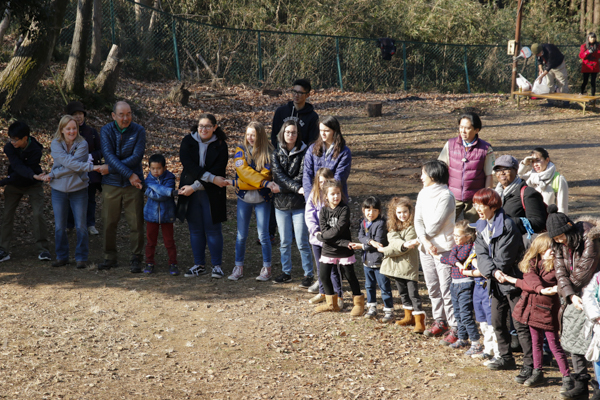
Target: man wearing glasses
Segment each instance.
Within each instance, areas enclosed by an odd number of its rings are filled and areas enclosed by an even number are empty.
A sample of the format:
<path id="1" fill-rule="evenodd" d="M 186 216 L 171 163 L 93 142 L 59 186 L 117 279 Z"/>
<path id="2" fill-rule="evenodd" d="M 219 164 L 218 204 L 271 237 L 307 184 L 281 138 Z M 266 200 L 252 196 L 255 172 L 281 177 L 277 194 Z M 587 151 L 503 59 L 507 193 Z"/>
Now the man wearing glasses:
<path id="1" fill-rule="evenodd" d="M 318 115 L 314 110 L 313 105 L 307 102 L 309 96 L 311 91 L 311 85 L 309 81 L 305 79 L 297 79 L 293 84 L 291 92 L 292 100 L 285 105 L 278 107 L 273 118 L 271 139 L 274 147 L 278 148 L 278 135 L 283 123 L 288 120 L 292 120 L 296 122 L 303 142 L 308 146 L 311 143 L 316 140 L 319 134 Z"/>

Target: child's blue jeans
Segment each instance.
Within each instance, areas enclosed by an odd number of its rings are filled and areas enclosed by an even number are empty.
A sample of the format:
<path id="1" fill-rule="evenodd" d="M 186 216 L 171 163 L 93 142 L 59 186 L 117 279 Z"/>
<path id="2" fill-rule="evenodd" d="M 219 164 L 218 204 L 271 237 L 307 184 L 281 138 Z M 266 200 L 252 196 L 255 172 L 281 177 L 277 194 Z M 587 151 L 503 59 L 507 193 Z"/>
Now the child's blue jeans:
<path id="1" fill-rule="evenodd" d="M 364 266 L 365 283 L 365 287 L 367 294 L 367 303 L 372 304 L 377 302 L 376 297 L 377 284 L 380 287 L 382 300 L 386 309 L 393 309 L 393 300 L 391 290 L 391 284 L 389 278 L 382 274 L 380 272 L 378 268 L 373 268 Z"/>
<path id="2" fill-rule="evenodd" d="M 465 281 L 467 282 L 452 283 L 450 288 L 455 318 L 457 322 L 458 338 L 464 340 L 469 339 L 473 341 L 477 341 L 481 338 L 473 315 L 474 310 L 473 303 L 473 293 L 475 285 L 475 281 Z"/>

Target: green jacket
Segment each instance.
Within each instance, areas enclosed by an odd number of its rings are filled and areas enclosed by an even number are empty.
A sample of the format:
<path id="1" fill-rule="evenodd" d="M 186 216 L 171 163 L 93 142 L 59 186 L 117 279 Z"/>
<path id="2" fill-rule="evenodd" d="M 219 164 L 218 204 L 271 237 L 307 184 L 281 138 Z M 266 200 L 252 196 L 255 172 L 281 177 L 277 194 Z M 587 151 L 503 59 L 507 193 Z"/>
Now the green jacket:
<path id="1" fill-rule="evenodd" d="M 416 247 L 408 250 L 402 249 L 402 245 L 407 241 L 418 238 L 417 237 L 414 227 L 410 227 L 399 232 L 392 231 L 387 234 L 389 245 L 383 248 L 383 252 L 384 258 L 381 265 L 380 272 L 382 274 L 391 277 L 401 278 L 413 281 L 418 281 L 419 260 L 418 255 L 418 251 Z"/>

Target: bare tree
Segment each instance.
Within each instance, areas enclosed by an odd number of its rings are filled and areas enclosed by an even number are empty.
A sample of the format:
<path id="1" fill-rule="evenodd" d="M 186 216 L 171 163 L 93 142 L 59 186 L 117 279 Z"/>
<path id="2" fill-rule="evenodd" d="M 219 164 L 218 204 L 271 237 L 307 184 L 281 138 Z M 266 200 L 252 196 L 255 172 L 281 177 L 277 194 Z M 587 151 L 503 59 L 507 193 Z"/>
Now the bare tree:
<path id="1" fill-rule="evenodd" d="M 69 58 L 63 79 L 62 86 L 68 92 L 73 92 L 79 94 L 83 94 L 85 89 L 84 86 L 85 71 L 87 59 L 87 45 L 90 29 L 93 0 L 79 0 L 78 3 L 75 29 Z"/>
<path id="2" fill-rule="evenodd" d="M 11 11 L 8 7 L 4 12 L 4 16 L 1 22 L 0 23 L 0 45 L 3 41 L 3 39 L 6 32 L 7 31 L 10 24 Z"/>
<path id="3" fill-rule="evenodd" d="M 103 69 L 97 77 L 94 83 L 96 92 L 108 100 L 111 100 L 114 96 L 121 66 L 123 61 L 119 59 L 119 47 L 114 43 L 108 56 Z"/>
<path id="4" fill-rule="evenodd" d="M 93 14 L 92 21 L 93 25 L 92 34 L 91 55 L 90 60 L 90 66 L 92 69 L 97 71 L 100 67 L 102 60 L 101 49 L 102 29 L 102 0 L 94 0 L 93 9 Z"/>
<path id="5" fill-rule="evenodd" d="M 586 0 L 581 0 L 580 9 L 580 30 L 581 32 L 585 32 L 585 22 Z M 592 0 L 587 0 L 590 1 Z"/>

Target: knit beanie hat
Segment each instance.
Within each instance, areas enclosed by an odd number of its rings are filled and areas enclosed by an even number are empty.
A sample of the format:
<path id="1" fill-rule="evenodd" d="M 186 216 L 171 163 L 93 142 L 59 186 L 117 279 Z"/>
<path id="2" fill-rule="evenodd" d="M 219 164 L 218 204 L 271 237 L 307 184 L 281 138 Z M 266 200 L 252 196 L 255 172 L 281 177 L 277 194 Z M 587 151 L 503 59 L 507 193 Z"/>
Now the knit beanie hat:
<path id="1" fill-rule="evenodd" d="M 530 48 L 531 51 L 534 56 L 537 56 L 538 53 L 542 51 L 542 47 L 540 44 L 536 43 L 535 43 L 531 45 Z"/>
<path id="2" fill-rule="evenodd" d="M 547 207 L 548 215 L 546 223 L 547 232 L 550 238 L 553 238 L 569 231 L 574 228 L 574 223 L 568 216 L 563 213 L 558 212 L 558 207 L 554 204 L 552 204 Z"/>

